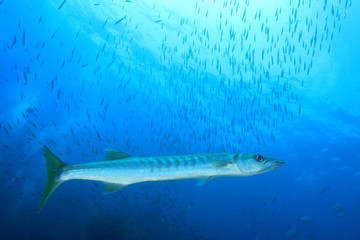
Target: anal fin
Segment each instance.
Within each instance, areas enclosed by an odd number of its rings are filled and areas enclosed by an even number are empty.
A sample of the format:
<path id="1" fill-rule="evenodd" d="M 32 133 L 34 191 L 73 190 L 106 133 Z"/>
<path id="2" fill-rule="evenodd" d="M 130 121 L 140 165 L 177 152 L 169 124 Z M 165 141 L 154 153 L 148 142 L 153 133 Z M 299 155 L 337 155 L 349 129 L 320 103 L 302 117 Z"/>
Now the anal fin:
<path id="1" fill-rule="evenodd" d="M 104 193 L 107 194 L 112 193 L 123 188 L 127 186 L 127 185 L 120 184 L 116 183 L 105 182 L 103 183 L 104 189 Z"/>

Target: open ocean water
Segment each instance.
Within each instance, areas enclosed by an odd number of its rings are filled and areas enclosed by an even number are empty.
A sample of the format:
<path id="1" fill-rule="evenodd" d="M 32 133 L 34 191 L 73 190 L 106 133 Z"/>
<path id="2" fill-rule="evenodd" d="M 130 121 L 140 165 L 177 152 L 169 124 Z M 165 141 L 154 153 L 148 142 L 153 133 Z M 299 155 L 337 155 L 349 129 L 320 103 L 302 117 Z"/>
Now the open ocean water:
<path id="1" fill-rule="evenodd" d="M 322 240 L 339 239 L 360 240 L 360 14 L 360 1 L 345 0 L 184 0 L 180 1 L 124 0 L 0 0 L 0 239 L 71 239 L 84 240 L 101 239 L 150 240 L 154 239 L 265 240 L 295 239 Z M 193 180 L 138 183 L 104 196 L 101 182 L 72 180 L 62 184 L 49 198 L 41 212 L 39 207 L 47 176 L 43 144 L 67 164 L 104 160 L 104 149 L 116 149 L 135 156 L 148 156 L 232 152 L 259 154 L 283 160 L 287 164 L 275 170 L 250 177 L 216 178 L 201 186 Z"/>

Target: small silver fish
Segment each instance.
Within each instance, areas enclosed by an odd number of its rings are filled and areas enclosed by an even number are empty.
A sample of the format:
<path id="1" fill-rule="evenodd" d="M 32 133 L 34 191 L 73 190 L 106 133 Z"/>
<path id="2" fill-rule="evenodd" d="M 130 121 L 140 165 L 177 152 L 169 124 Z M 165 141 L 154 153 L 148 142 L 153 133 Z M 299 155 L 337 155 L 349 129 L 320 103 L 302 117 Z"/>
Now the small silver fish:
<path id="1" fill-rule="evenodd" d="M 306 215 L 304 216 L 298 217 L 298 221 L 300 221 L 306 224 L 309 224 L 313 222 L 313 221 L 312 217 Z"/>

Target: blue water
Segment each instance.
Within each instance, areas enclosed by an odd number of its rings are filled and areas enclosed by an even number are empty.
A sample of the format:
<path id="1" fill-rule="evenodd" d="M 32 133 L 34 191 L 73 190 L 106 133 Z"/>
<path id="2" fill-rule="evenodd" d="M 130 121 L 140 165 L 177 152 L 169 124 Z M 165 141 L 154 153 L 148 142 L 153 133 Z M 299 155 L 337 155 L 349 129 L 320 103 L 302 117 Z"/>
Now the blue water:
<path id="1" fill-rule="evenodd" d="M 166 1 L 106 0 L 102 1 L 54 0 L 0 0 L 0 221 L 0 239 L 7 239 L 316 239 L 360 239 L 360 76 L 359 71 L 360 3 L 352 0 L 296 0 Z M 75 180 L 64 183 L 50 196 L 42 211 L 38 211 L 46 179 L 46 168 L 42 145 L 48 146 L 64 163 L 70 164 L 100 161 L 104 158 L 104 149 L 118 149 L 131 155 L 146 156 L 226 152 L 257 153 L 286 161 L 285 165 L 273 171 L 251 177 L 214 179 L 199 188 L 193 180 L 134 184 L 112 194 L 104 195 L 101 183 Z"/>

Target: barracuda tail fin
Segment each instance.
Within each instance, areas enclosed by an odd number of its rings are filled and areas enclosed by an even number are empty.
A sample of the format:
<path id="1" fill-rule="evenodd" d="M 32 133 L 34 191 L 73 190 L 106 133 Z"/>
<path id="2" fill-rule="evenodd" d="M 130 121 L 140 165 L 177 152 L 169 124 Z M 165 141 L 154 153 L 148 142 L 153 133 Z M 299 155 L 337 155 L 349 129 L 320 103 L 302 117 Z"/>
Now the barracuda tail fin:
<path id="1" fill-rule="evenodd" d="M 50 195 L 63 181 L 59 181 L 58 179 L 63 167 L 67 165 L 65 164 L 60 160 L 44 145 L 43 150 L 44 148 L 44 153 L 46 158 L 47 174 L 47 179 L 43 196 L 41 202 L 39 212 L 42 208 L 46 201 Z"/>

